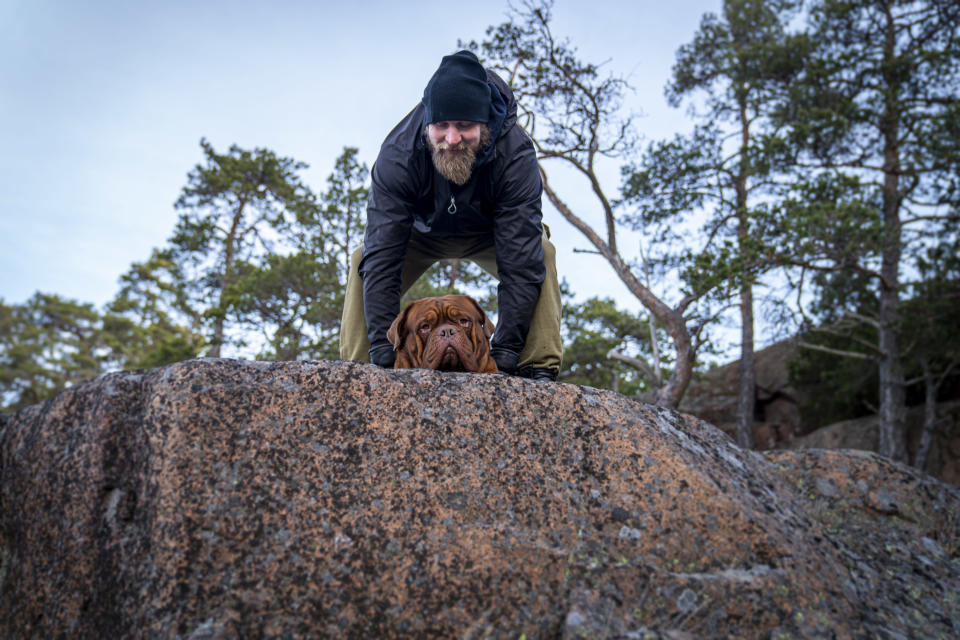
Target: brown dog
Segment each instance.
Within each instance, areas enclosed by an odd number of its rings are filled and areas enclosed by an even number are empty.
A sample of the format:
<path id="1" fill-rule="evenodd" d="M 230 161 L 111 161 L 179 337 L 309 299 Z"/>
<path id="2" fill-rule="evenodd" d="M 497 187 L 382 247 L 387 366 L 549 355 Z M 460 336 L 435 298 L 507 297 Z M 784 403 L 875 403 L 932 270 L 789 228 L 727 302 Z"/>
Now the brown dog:
<path id="1" fill-rule="evenodd" d="M 477 302 L 468 296 L 448 295 L 440 297 L 426 298 L 408 304 L 393 323 L 387 333 L 387 337 L 393 346 L 396 354 L 395 368 L 421 368 L 445 371 L 462 371 L 492 373 L 499 371 L 490 353 L 489 340 L 493 332 L 493 325 Z"/>

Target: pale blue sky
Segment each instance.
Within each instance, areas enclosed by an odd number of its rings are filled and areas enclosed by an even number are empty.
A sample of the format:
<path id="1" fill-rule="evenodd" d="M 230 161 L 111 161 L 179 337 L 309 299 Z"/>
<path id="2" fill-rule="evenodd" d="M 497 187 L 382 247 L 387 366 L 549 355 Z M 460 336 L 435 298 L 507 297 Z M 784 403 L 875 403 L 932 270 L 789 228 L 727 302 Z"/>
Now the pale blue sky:
<path id="1" fill-rule="evenodd" d="M 304 180 L 319 193 L 335 159 L 345 145 L 359 147 L 361 159 L 371 165 L 384 135 L 413 107 L 442 56 L 455 50 L 457 39 L 481 39 L 486 26 L 505 21 L 507 2 L 467 3 L 440 2 L 271 2 L 0 0 L 0 300 L 18 304 L 38 290 L 101 305 L 116 293 L 118 276 L 167 240 L 177 216 L 172 206 L 191 168 L 201 160 L 200 139 L 206 136 L 220 152 L 235 143 L 244 148 L 263 147 L 310 164 Z M 584 58 L 627 77 L 635 89 L 627 108 L 646 115 L 636 121 L 640 135 L 660 139 L 690 126 L 683 112 L 667 107 L 662 93 L 678 47 L 691 39 L 704 12 L 719 10 L 720 0 L 555 1 L 554 33 L 569 37 Z M 640 308 L 601 258 L 572 251 L 590 245 L 544 200 L 544 214 L 559 248 L 559 270 L 581 300 L 592 295 L 612 295 L 627 308 Z M 603 225 L 586 186 L 562 173 L 551 182 L 580 214 L 599 228 Z M 604 168 L 611 194 L 619 184 L 616 164 Z M 621 252 L 632 259 L 638 253 L 622 240 Z"/>

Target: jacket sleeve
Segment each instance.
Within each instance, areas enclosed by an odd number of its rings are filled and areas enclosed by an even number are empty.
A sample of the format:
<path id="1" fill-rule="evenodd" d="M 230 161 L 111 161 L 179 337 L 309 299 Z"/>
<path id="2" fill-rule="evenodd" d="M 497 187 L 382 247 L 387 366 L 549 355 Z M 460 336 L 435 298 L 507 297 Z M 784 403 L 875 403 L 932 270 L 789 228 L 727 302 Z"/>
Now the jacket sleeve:
<path id="1" fill-rule="evenodd" d="M 533 314 L 545 276 L 541 203 L 542 184 L 533 144 L 528 141 L 511 157 L 502 174 L 494 215 L 494 237 L 499 277 L 498 300 L 499 311 L 497 327 L 491 343 L 494 348 L 505 349 L 518 353 L 523 349 Z"/>
<path id="2" fill-rule="evenodd" d="M 368 337 L 371 344 L 371 352 L 389 343 L 386 337 L 387 330 L 399 312 L 401 293 L 401 276 L 413 220 L 411 186 L 415 182 L 408 177 L 409 167 L 398 159 L 403 156 L 386 147 L 381 152 L 371 172 L 371 188 L 367 206 L 367 224 L 365 232 L 363 256 L 359 266 L 359 273 L 363 283 L 364 308 Z"/>

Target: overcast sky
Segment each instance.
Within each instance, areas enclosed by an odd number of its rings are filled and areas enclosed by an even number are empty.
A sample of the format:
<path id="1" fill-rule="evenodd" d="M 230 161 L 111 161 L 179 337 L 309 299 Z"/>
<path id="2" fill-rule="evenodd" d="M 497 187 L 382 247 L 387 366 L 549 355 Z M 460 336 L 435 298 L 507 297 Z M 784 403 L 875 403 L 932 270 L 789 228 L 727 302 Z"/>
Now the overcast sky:
<path id="1" fill-rule="evenodd" d="M 173 205 L 191 168 L 203 159 L 198 141 L 205 136 L 221 153 L 234 143 L 244 148 L 263 147 L 310 164 L 303 178 L 318 193 L 343 146 L 358 146 L 361 159 L 371 166 L 384 136 L 416 103 L 442 56 L 455 51 L 457 40 L 482 39 L 485 28 L 506 20 L 507 2 L 459 3 L 429 0 L 408 2 L 189 1 L 0 0 L 0 300 L 18 304 L 39 290 L 102 306 L 116 293 L 118 277 L 135 261 L 143 260 L 170 235 L 177 217 Z M 627 78 L 634 88 L 626 107 L 644 116 L 635 121 L 639 134 L 651 140 L 691 127 L 684 111 L 668 107 L 662 94 L 679 46 L 691 40 L 705 12 L 719 10 L 721 0 L 556 0 L 553 23 L 554 35 L 569 37 L 584 61 L 607 62 L 604 68 Z M 544 217 L 559 248 L 559 271 L 581 300 L 594 295 L 614 296 L 624 308 L 640 308 L 601 257 L 572 251 L 591 247 L 544 199 Z M 598 209 L 586 185 L 567 178 L 551 182 L 580 215 L 602 229 Z M 614 194 L 618 185 L 617 166 L 606 166 L 607 190 Z M 621 252 L 630 259 L 638 252 L 622 239 Z"/>

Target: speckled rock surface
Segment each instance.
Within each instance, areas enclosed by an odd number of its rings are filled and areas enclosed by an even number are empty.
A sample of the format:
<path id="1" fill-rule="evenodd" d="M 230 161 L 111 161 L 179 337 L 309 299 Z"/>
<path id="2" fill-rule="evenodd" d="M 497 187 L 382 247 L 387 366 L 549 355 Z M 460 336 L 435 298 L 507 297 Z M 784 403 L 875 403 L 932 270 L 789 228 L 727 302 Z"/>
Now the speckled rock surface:
<path id="1" fill-rule="evenodd" d="M 68 637 L 225 638 L 275 637 L 612 638 L 869 638 L 956 637 L 960 632 L 960 492 L 872 454 L 815 451 L 760 453 L 741 451 L 715 428 L 688 416 L 635 403 L 611 392 L 490 375 L 384 370 L 354 363 L 259 363 L 199 359 L 146 372 L 105 375 L 0 423 L 0 638 Z"/>

